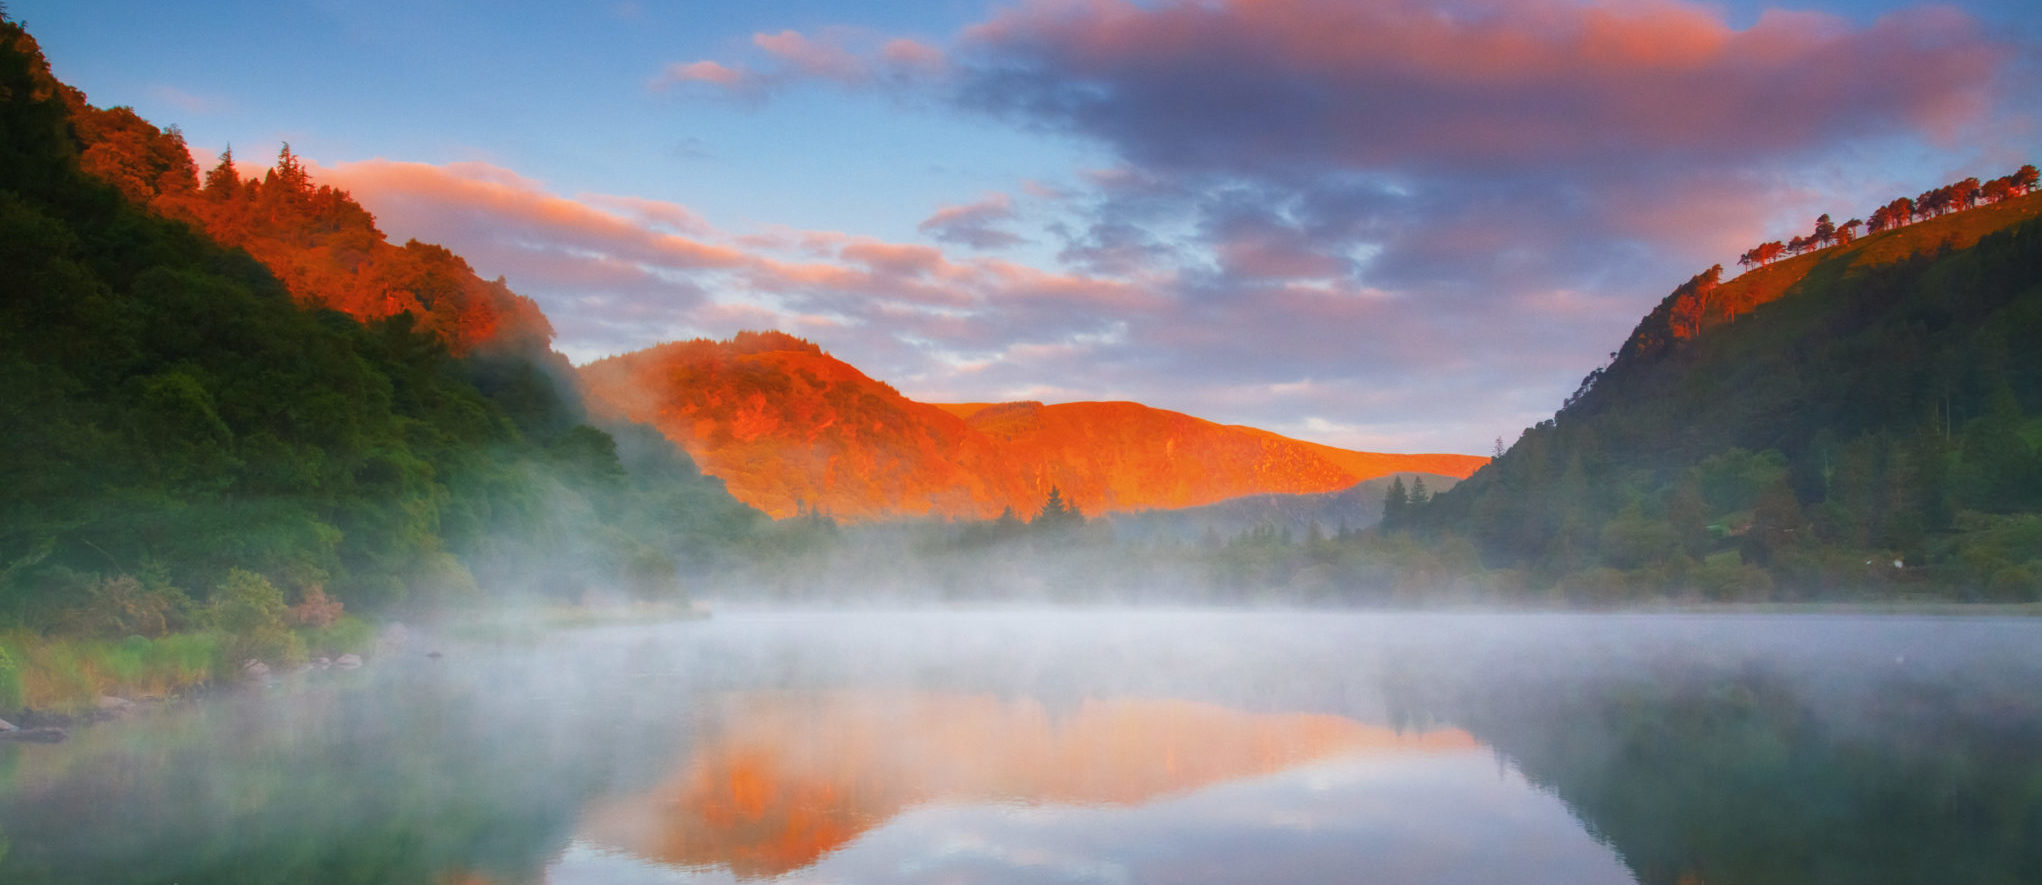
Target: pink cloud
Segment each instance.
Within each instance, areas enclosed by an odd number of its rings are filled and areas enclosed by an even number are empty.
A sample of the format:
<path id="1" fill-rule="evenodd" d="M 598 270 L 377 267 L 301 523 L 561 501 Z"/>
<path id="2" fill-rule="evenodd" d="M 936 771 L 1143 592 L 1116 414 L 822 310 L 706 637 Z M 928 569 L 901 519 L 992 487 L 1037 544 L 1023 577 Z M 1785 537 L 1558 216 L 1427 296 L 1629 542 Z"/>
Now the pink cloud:
<path id="1" fill-rule="evenodd" d="M 918 230 L 942 241 L 983 249 L 997 249 L 1026 242 L 1023 238 L 997 226 L 1015 217 L 1012 200 L 1006 193 L 994 192 L 973 203 L 940 207 L 918 225 Z"/>
<path id="2" fill-rule="evenodd" d="M 1143 5 L 1105 0 L 1087 4 L 1027 2 L 965 31 L 953 52 L 985 73 L 962 87 L 970 103 L 1103 137 L 1137 159 L 1174 164 L 1215 165 L 1298 162 L 1356 165 L 1482 161 L 1569 161 L 1643 150 L 1746 155 L 1810 146 L 1831 138 L 1896 126 L 1938 130 L 1976 118 L 2009 51 L 1960 13 L 1937 9 L 1901 11 L 1863 27 L 1813 13 L 1766 13 L 1750 29 L 1733 29 L 1713 9 L 1669 0 L 1617 4 L 1529 0 L 1478 0 L 1447 10 L 1420 0 L 1240 0 Z"/>
<path id="3" fill-rule="evenodd" d="M 751 79 L 751 75 L 746 71 L 709 60 L 700 60 L 692 62 L 671 64 L 653 82 L 654 88 L 662 88 L 682 83 L 697 82 L 730 88 L 741 86 Z"/>
<path id="4" fill-rule="evenodd" d="M 868 61 L 836 41 L 812 39 L 796 31 L 787 30 L 774 34 L 755 34 L 752 39 L 754 45 L 801 74 L 850 82 L 862 80 L 868 74 Z"/>

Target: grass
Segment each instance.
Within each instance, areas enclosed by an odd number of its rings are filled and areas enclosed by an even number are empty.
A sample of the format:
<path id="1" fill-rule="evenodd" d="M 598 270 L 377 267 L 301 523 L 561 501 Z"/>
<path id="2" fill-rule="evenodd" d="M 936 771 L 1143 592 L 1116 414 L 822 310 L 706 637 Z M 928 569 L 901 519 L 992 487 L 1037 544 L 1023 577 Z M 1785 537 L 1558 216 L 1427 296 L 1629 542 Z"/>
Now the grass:
<path id="1" fill-rule="evenodd" d="M 4 653 L 8 665 L 0 673 L 0 710 L 34 709 L 69 713 L 91 707 L 102 694 L 135 698 L 166 698 L 212 682 L 220 639 L 209 633 L 176 634 L 156 639 L 137 637 L 114 641 L 41 637 L 27 632 L 16 632 L 0 637 L 0 653 Z"/>
<path id="2" fill-rule="evenodd" d="M 141 700 L 171 698 L 213 683 L 232 674 L 233 663 L 226 660 L 225 637 L 214 631 L 171 634 L 155 639 L 133 636 L 118 641 L 41 636 L 27 631 L 0 632 L 0 713 L 29 709 L 70 714 L 92 708 L 102 695 Z M 374 642 L 374 627 L 349 615 L 324 628 L 297 630 L 312 654 L 332 656 L 366 652 Z"/>

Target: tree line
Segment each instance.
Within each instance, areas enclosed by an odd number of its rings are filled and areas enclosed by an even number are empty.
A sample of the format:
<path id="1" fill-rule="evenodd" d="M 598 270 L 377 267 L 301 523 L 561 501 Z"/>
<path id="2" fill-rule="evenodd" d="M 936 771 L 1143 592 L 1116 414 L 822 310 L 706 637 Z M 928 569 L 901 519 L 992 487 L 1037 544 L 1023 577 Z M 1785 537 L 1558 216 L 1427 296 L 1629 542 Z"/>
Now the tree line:
<path id="1" fill-rule="evenodd" d="M 2034 165 L 2027 163 L 2011 174 L 1982 183 L 1974 177 L 1926 191 L 1914 198 L 1900 197 L 1873 211 L 1869 219 L 1852 218 L 1838 225 L 1825 213 L 1817 218 L 1811 232 L 1782 241 L 1768 241 L 1742 253 L 1737 263 L 1742 267 L 1764 266 L 1783 258 L 1852 242 L 1861 227 L 1870 234 L 1900 227 L 1918 221 L 2025 195 L 2032 191 L 2041 176 Z"/>

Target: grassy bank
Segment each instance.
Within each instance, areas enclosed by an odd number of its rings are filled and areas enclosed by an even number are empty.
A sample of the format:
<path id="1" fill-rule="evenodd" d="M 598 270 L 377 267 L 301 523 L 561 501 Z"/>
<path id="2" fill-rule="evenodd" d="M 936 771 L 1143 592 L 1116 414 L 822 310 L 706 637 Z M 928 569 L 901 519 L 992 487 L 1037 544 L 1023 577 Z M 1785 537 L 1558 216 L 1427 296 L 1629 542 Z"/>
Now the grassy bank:
<path id="1" fill-rule="evenodd" d="M 240 666 L 232 653 L 234 644 L 221 631 L 175 633 L 156 638 L 133 636 L 119 640 L 53 637 L 20 630 L 0 634 L 0 713 L 27 709 L 70 714 L 92 708 L 101 695 L 140 700 L 170 698 L 232 678 Z M 357 618 L 344 617 L 323 628 L 300 628 L 293 631 L 310 655 L 323 656 L 365 652 L 373 642 L 374 628 Z"/>

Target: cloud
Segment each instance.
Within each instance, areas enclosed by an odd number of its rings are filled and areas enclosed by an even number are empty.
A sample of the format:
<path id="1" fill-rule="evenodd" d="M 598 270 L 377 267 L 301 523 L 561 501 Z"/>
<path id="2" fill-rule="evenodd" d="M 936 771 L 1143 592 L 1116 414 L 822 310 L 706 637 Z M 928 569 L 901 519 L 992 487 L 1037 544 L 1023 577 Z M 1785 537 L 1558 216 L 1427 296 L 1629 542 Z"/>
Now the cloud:
<path id="1" fill-rule="evenodd" d="M 713 61 L 702 60 L 670 65 L 652 82 L 656 88 L 691 82 L 696 82 L 731 88 L 736 88 L 748 82 L 751 77 L 749 72 Z"/>
<path id="2" fill-rule="evenodd" d="M 1822 14 L 1769 11 L 1748 28 L 1732 29 L 1714 9 L 1667 0 L 1617 3 L 1562 0 L 1469 0 L 1465 2 L 1306 0 L 1134 3 L 1101 0 L 1087 3 L 1025 2 L 963 32 L 950 49 L 959 102 L 1030 125 L 1072 131 L 1105 140 L 1135 163 L 1154 167 L 1269 172 L 1300 168 L 1437 170 L 1492 165 L 1581 167 L 1648 158 L 1651 163 L 1775 155 L 1902 128 L 1929 133 L 1953 132 L 1987 111 L 1994 77 L 2011 52 L 1963 14 L 1942 7 L 1899 11 L 1862 27 Z"/>
<path id="3" fill-rule="evenodd" d="M 735 95 L 757 97 L 797 81 L 818 80 L 855 88 L 883 86 L 899 87 L 940 75 L 948 61 L 943 50 L 906 36 L 887 38 L 866 30 L 846 27 L 827 27 L 813 36 L 793 30 L 754 34 L 750 41 L 761 63 L 756 65 L 730 64 L 708 59 L 669 64 L 651 83 L 656 90 L 687 83 L 707 84 Z"/>
<path id="4" fill-rule="evenodd" d="M 813 336 L 869 373 L 925 399 L 1130 398 L 1223 421 L 1289 429 L 1348 446 L 1478 452 L 1546 416 L 1674 283 L 1818 212 L 1858 213 L 1862 177 L 1835 174 L 1848 157 L 1923 145 L 2007 142 L 2003 108 L 2019 49 L 1949 8 L 1906 8 L 1869 22 L 1774 9 L 1736 26 L 1717 8 L 1672 0 L 1023 0 L 937 41 L 844 27 L 760 32 L 736 57 L 673 64 L 656 81 L 760 100 L 808 84 L 928 99 L 914 103 L 1104 146 L 1109 164 L 935 208 L 909 244 L 831 230 L 724 230 L 680 206 L 599 195 L 558 196 L 505 170 L 473 166 L 360 168 L 349 183 L 386 222 L 447 241 L 481 267 L 504 266 L 556 316 L 562 346 L 578 357 L 641 347 L 657 340 L 772 325 Z M 1045 244 L 1039 263 L 1017 260 L 1029 242 Z"/>
<path id="5" fill-rule="evenodd" d="M 918 225 L 918 230 L 941 241 L 983 250 L 997 249 L 1025 243 L 1026 239 L 996 226 L 1015 217 L 1011 198 L 1005 193 L 994 192 L 973 203 L 941 207 Z"/>

